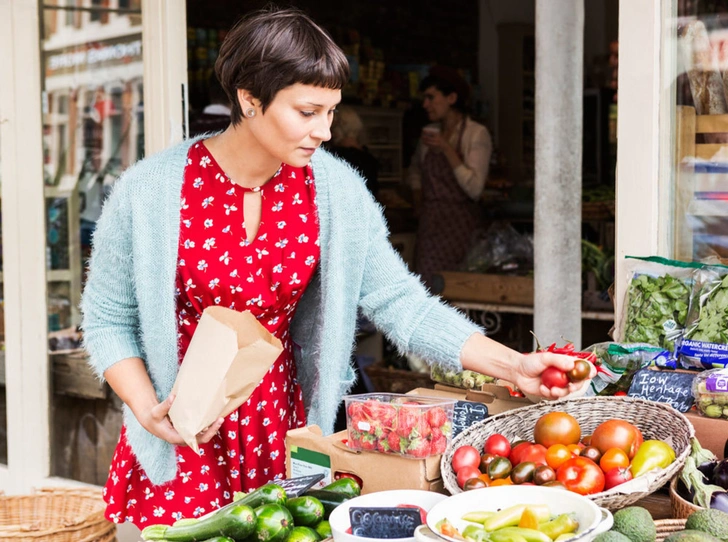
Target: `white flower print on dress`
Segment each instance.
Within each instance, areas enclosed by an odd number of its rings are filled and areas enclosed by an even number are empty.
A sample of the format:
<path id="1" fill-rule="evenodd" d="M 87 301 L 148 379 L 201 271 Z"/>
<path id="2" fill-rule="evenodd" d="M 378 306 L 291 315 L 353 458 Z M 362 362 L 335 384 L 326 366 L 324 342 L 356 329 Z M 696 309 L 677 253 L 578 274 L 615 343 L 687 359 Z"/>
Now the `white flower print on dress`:
<path id="1" fill-rule="evenodd" d="M 267 239 L 267 233 L 264 233 L 258 237 L 258 240 L 261 242 L 265 242 Z"/>
<path id="2" fill-rule="evenodd" d="M 201 469 L 200 467 L 200 472 L 203 476 L 204 475 L 208 474 L 210 470 L 210 466 L 208 465 L 202 465 Z"/>
<path id="3" fill-rule="evenodd" d="M 207 156 L 205 155 L 204 157 L 203 155 L 200 161 L 200 166 L 204 168 L 208 168 L 206 167 L 211 163 L 211 159 Z"/>
<path id="4" fill-rule="evenodd" d="M 183 245 L 185 249 L 190 249 L 195 247 L 195 242 L 189 239 L 188 239 L 184 241 Z"/>
<path id="5" fill-rule="evenodd" d="M 253 257 L 251 256 L 247 256 L 245 259 L 246 263 L 248 264 L 252 264 L 253 262 Z"/>
<path id="6" fill-rule="evenodd" d="M 185 504 L 189 504 L 193 499 L 193 497 L 189 496 L 185 496 L 184 499 Z"/>
<path id="7" fill-rule="evenodd" d="M 265 427 L 266 427 L 271 424 L 271 422 L 270 418 L 267 417 L 263 419 L 262 426 Z"/>
<path id="8" fill-rule="evenodd" d="M 269 255 L 269 252 L 265 249 L 256 249 L 256 252 L 259 260 L 263 258 L 263 256 L 265 256 Z"/>
<path id="9" fill-rule="evenodd" d="M 219 497 L 218 499 L 217 497 L 214 501 L 210 501 L 210 503 L 211 507 L 215 509 L 219 509 L 220 507 Z"/>
<path id="10" fill-rule="evenodd" d="M 230 277 L 233 278 L 237 278 L 239 276 L 238 271 L 239 270 L 235 269 L 230 273 Z"/>
<path id="11" fill-rule="evenodd" d="M 193 282 L 193 278 L 192 280 L 191 278 L 187 280 L 185 284 L 185 290 L 186 292 L 192 289 L 196 288 L 196 286 Z"/>
<path id="12" fill-rule="evenodd" d="M 233 468 L 232 470 L 231 468 L 230 474 L 231 478 L 236 479 L 239 477 L 239 472 L 238 470 Z"/>
<path id="13" fill-rule="evenodd" d="M 300 284 L 301 282 L 302 281 L 298 278 L 298 274 L 297 273 L 293 273 L 290 278 L 291 278 L 289 285 Z"/>
<path id="14" fill-rule="evenodd" d="M 212 205 L 213 200 L 214 202 L 214 197 L 211 196 L 206 198 L 202 200 L 202 207 L 205 209 Z"/>
<path id="15" fill-rule="evenodd" d="M 231 227 L 232 226 L 228 225 L 226 227 L 222 229 L 222 233 L 230 233 L 231 229 Z"/>
<path id="16" fill-rule="evenodd" d="M 279 212 L 282 210 L 283 206 L 283 202 L 279 201 L 280 202 L 277 202 L 273 205 L 272 210 L 274 212 Z"/>
<path id="17" fill-rule="evenodd" d="M 277 438 L 277 431 L 272 431 L 268 437 L 268 442 L 271 443 Z"/>
<path id="18" fill-rule="evenodd" d="M 220 281 L 219 278 L 213 278 L 209 283 L 208 285 L 209 289 L 213 290 L 214 289 L 218 286 Z"/>
<path id="19" fill-rule="evenodd" d="M 201 177 L 197 177 L 193 182 L 193 187 L 198 189 L 204 185 L 204 182 Z"/>
<path id="20" fill-rule="evenodd" d="M 181 201 L 181 209 L 184 210 L 188 209 L 189 208 L 189 204 L 186 203 L 186 198 L 182 198 Z"/>
<path id="21" fill-rule="evenodd" d="M 185 219 L 182 221 L 183 225 L 187 228 L 189 228 L 191 227 L 192 219 Z"/>
<path id="22" fill-rule="evenodd" d="M 282 183 L 277 183 L 274 188 L 275 192 L 284 192 L 285 188 L 284 184 Z"/>
<path id="23" fill-rule="evenodd" d="M 299 214 L 299 218 L 301 219 L 303 223 L 307 223 L 308 219 L 308 215 L 306 214 Z"/>
<path id="24" fill-rule="evenodd" d="M 234 203 L 229 205 L 228 204 L 224 204 L 225 212 L 226 216 L 229 216 L 231 212 L 235 212 L 238 210 Z"/>
<path id="25" fill-rule="evenodd" d="M 300 194 L 298 193 L 297 192 L 294 196 L 292 205 L 299 205 L 303 203 L 300 197 Z"/>
<path id="26" fill-rule="evenodd" d="M 110 514 L 109 513 L 109 517 L 112 522 L 116 523 L 120 523 L 121 519 L 121 516 L 122 512 L 119 512 Z"/>
<path id="27" fill-rule="evenodd" d="M 184 517 L 180 511 L 176 511 L 171 513 L 171 517 L 176 521 L 178 521 Z"/>
<path id="28" fill-rule="evenodd" d="M 273 291 L 277 290 L 280 285 L 280 282 L 276 282 L 271 285 L 270 290 Z"/>
<path id="29" fill-rule="evenodd" d="M 273 267 L 273 273 L 281 273 L 283 269 L 283 268 L 282 264 L 278 264 Z"/>
<path id="30" fill-rule="evenodd" d="M 231 187 L 226 193 L 226 195 L 230 196 L 234 196 L 236 192 L 235 191 L 235 187 Z"/>
<path id="31" fill-rule="evenodd" d="M 233 285 L 230 286 L 231 292 L 234 295 L 243 291 L 242 287 L 238 285 L 237 286 Z"/>
<path id="32" fill-rule="evenodd" d="M 279 318 L 277 315 L 276 317 L 275 317 L 268 321 L 268 325 L 273 326 L 277 325 Z M 275 386 L 275 384 L 272 385 Z"/>
<path id="33" fill-rule="evenodd" d="M 199 516 L 204 514 L 205 513 L 205 509 L 201 507 L 197 507 L 194 511 L 193 513 L 194 517 L 199 517 Z"/>
<path id="34" fill-rule="evenodd" d="M 165 513 L 166 512 L 165 509 L 159 506 L 155 506 L 154 508 L 153 515 L 156 517 L 162 517 Z"/>
<path id="35" fill-rule="evenodd" d="M 232 259 L 233 258 L 229 255 L 229 251 L 225 251 L 219 258 L 219 261 L 223 262 L 225 265 L 229 265 L 229 264 Z"/>
<path id="36" fill-rule="evenodd" d="M 145 495 L 145 499 L 147 500 L 154 497 L 154 494 L 148 486 L 144 491 Z"/>
<path id="37" fill-rule="evenodd" d="M 192 471 L 187 471 L 189 472 L 180 472 L 179 476 L 182 478 L 184 484 L 189 482 L 192 475 Z"/>
<path id="38" fill-rule="evenodd" d="M 304 235 L 306 234 L 302 234 L 298 236 L 297 241 L 300 243 L 307 243 L 309 240 L 308 236 Z"/>
<path id="39" fill-rule="evenodd" d="M 214 238 L 210 238 L 206 239 L 203 245 L 203 248 L 208 251 L 215 247 L 216 243 L 216 239 L 213 237 Z"/>
<path id="40" fill-rule="evenodd" d="M 175 492 L 172 490 L 167 490 L 164 495 L 166 500 L 171 500 L 174 498 Z"/>
<path id="41" fill-rule="evenodd" d="M 291 171 L 289 177 L 289 179 L 295 179 L 296 177 L 296 173 L 295 171 Z"/>
<path id="42" fill-rule="evenodd" d="M 286 222 L 284 221 L 280 221 L 276 223 L 278 224 L 277 225 L 278 229 L 284 229 L 286 226 Z"/>
<path id="43" fill-rule="evenodd" d="M 208 267 L 208 265 L 206 261 L 204 260 L 199 260 L 198 262 L 197 269 L 201 271 L 206 271 Z"/>
<path id="44" fill-rule="evenodd" d="M 213 219 L 212 219 L 209 218 L 204 221 L 204 225 L 205 229 L 207 229 L 211 227 L 213 227 Z"/>
<path id="45" fill-rule="evenodd" d="M 254 479 L 257 475 L 256 473 L 256 469 L 250 469 L 247 474 L 247 477 L 250 479 Z"/>
<path id="46" fill-rule="evenodd" d="M 205 492 L 207 491 L 209 486 L 208 485 L 207 483 L 200 483 L 198 486 L 197 490 L 201 492 Z"/>
<path id="47" fill-rule="evenodd" d="M 215 305 L 219 305 L 221 301 L 222 300 L 220 296 L 218 296 L 214 298 L 214 303 Z"/>
<path id="48" fill-rule="evenodd" d="M 278 248 L 282 248 L 281 249 L 286 247 L 288 243 L 288 239 L 287 239 L 283 238 L 285 239 L 281 239 L 274 245 Z"/>
<path id="49" fill-rule="evenodd" d="M 313 256 L 308 256 L 305 261 L 305 264 L 309 266 L 312 266 L 315 262 L 315 257 Z"/>
<path id="50" fill-rule="evenodd" d="M 248 426 L 250 422 L 251 418 L 250 416 L 247 416 L 241 420 L 240 425 L 243 426 Z"/>
<path id="51" fill-rule="evenodd" d="M 274 450 L 270 452 L 270 458 L 271 460 L 275 460 L 277 459 L 279 455 L 279 451 L 278 450 Z"/>

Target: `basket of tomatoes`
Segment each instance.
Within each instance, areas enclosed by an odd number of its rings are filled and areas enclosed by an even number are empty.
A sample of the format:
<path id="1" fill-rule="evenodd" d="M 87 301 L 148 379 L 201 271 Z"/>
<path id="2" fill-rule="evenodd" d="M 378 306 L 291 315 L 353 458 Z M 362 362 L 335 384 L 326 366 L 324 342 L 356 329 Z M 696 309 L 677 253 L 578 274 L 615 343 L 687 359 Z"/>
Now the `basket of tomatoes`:
<path id="1" fill-rule="evenodd" d="M 445 488 L 452 494 L 471 489 L 503 485 L 541 485 L 560 490 L 569 490 L 589 497 L 602 507 L 616 509 L 630 505 L 660 488 L 682 468 L 690 452 L 690 440 L 694 435 L 694 428 L 686 417 L 668 405 L 631 397 L 580 397 L 541 403 L 513 410 L 491 417 L 468 428 L 455 438 L 441 460 L 441 470 Z"/>

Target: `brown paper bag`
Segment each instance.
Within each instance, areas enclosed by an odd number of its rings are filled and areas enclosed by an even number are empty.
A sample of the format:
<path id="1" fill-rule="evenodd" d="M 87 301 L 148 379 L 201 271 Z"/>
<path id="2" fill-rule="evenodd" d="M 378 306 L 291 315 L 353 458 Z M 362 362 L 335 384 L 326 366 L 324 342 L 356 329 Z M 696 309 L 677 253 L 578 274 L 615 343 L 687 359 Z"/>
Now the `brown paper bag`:
<path id="1" fill-rule="evenodd" d="M 196 329 L 182 363 L 172 391 L 176 396 L 169 412 L 170 420 L 180 435 L 190 447 L 199 452 L 196 437 L 203 429 L 214 423 L 217 418 L 227 416 L 246 401 L 283 350 L 281 342 L 263 327 L 249 311 L 239 312 L 218 306 L 205 309 Z"/>

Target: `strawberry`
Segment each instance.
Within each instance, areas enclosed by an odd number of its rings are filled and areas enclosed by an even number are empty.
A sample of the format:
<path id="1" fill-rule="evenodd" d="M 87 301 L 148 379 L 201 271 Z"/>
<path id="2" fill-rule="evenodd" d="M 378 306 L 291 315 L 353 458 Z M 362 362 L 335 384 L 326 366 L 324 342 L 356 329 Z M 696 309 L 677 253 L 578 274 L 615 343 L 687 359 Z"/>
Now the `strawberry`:
<path id="1" fill-rule="evenodd" d="M 417 424 L 417 413 L 411 409 L 406 407 L 400 407 L 397 418 L 397 433 L 403 437 L 408 438 Z"/>
<path id="2" fill-rule="evenodd" d="M 430 439 L 433 441 L 443 436 L 445 436 L 444 435 L 441 429 L 436 427 L 433 427 L 431 431 L 432 431 Z"/>
<path id="3" fill-rule="evenodd" d="M 415 438 L 420 437 L 424 439 L 429 438 L 432 432 L 431 428 L 425 416 L 418 416 L 417 419 L 416 424 L 411 433 L 409 438 Z"/>
<path id="4" fill-rule="evenodd" d="M 426 414 L 429 425 L 433 428 L 439 428 L 444 425 L 447 421 L 447 414 L 443 408 L 439 407 L 435 407 L 428 410 Z"/>
<path id="5" fill-rule="evenodd" d="M 347 413 L 351 419 L 358 417 L 361 418 L 363 415 L 363 407 L 362 403 L 354 401 L 348 405 Z"/>
<path id="6" fill-rule="evenodd" d="M 397 453 L 400 453 L 402 448 L 402 438 L 394 431 L 389 433 L 388 438 L 388 443 L 390 451 Z"/>
<path id="7" fill-rule="evenodd" d="M 391 428 L 394 426 L 394 423 L 397 416 L 397 411 L 392 404 L 386 404 L 382 403 L 377 414 L 377 419 L 379 419 L 384 427 Z"/>
<path id="8" fill-rule="evenodd" d="M 354 448 L 361 448 L 361 437 L 362 437 L 361 433 L 355 430 L 350 429 L 348 435 L 348 439 L 347 446 Z"/>
<path id="9" fill-rule="evenodd" d="M 430 442 L 423 438 L 414 438 L 410 443 L 407 449 L 407 453 L 412 456 L 418 458 L 422 458 L 426 457 L 430 455 L 431 449 Z"/>
<path id="10" fill-rule="evenodd" d="M 377 442 L 376 438 L 372 435 L 368 434 L 363 434 L 361 441 L 361 449 L 370 451 L 376 450 L 377 446 Z"/>
<path id="11" fill-rule="evenodd" d="M 446 422 L 446 423 L 442 425 L 440 429 L 442 433 L 446 436 L 450 436 L 452 432 L 452 426 L 450 422 Z"/>
<path id="12" fill-rule="evenodd" d="M 384 453 L 390 453 L 391 449 L 389 443 L 389 435 L 394 433 L 388 433 L 382 435 L 377 442 L 377 451 Z"/>
<path id="13" fill-rule="evenodd" d="M 441 434 L 437 437 L 433 437 L 431 441 L 431 450 L 433 454 L 442 454 L 446 452 L 447 446 L 447 439 L 448 438 Z"/>

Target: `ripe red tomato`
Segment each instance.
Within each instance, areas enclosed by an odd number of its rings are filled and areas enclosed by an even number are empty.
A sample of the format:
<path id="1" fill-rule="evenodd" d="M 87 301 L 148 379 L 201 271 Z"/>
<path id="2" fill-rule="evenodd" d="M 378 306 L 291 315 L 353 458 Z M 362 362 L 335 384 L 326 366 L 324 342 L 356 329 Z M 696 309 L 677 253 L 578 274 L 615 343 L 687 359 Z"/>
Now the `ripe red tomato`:
<path id="1" fill-rule="evenodd" d="M 484 446 L 484 453 L 488 454 L 488 453 L 507 458 L 511 451 L 511 445 L 507 438 L 500 434 L 494 434 L 487 439 Z"/>
<path id="2" fill-rule="evenodd" d="M 625 468 L 616 467 L 611 469 L 605 473 L 605 489 L 608 490 L 616 486 L 626 482 L 634 478 L 629 467 Z"/>
<path id="3" fill-rule="evenodd" d="M 566 446 L 562 444 L 556 444 L 547 448 L 546 460 L 548 465 L 553 469 L 556 469 L 573 456 Z"/>
<path id="4" fill-rule="evenodd" d="M 457 481 L 460 488 L 464 488 L 466 482 L 471 479 L 475 478 L 476 480 L 482 473 L 476 468 L 468 466 L 465 466 L 458 471 L 457 472 Z"/>
<path id="5" fill-rule="evenodd" d="M 511 451 L 509 455 L 509 459 L 514 466 L 522 462 L 522 456 L 525 452 L 527 447 L 532 446 L 532 443 L 523 441 L 514 446 Z"/>
<path id="6" fill-rule="evenodd" d="M 569 414 L 557 411 L 548 413 L 544 415 L 536 422 L 534 430 L 534 441 L 548 448 L 555 444 L 562 444 L 567 445 L 579 443 L 581 436 L 581 430 L 579 424 L 575 418 Z"/>
<path id="7" fill-rule="evenodd" d="M 633 425 L 623 420 L 617 419 L 613 419 L 602 423 L 597 427 L 592 435 L 591 441 L 591 445 L 597 447 L 603 455 L 611 448 L 620 448 L 627 454 L 630 460 L 633 458 L 643 441 L 643 437 L 641 431 Z"/>
<path id="8" fill-rule="evenodd" d="M 611 448 L 604 453 L 600 459 L 599 464 L 602 469 L 605 473 L 615 468 L 627 468 L 631 464 L 626 452 L 619 448 Z"/>
<path id="9" fill-rule="evenodd" d="M 466 445 L 460 447 L 453 453 L 452 466 L 455 472 L 458 473 L 465 467 L 471 467 L 477 469 L 480 464 L 481 457 L 479 452 L 475 447 Z"/>
<path id="10" fill-rule="evenodd" d="M 588 361 L 582 359 L 578 359 L 574 361 L 574 366 L 567 374 L 568 380 L 572 382 L 578 382 L 582 381 L 586 379 L 590 376 L 591 372 L 591 366 Z"/>
<path id="11" fill-rule="evenodd" d="M 591 460 L 584 457 L 574 457 L 561 465 L 557 471 L 556 479 L 564 485 L 568 490 L 584 495 L 602 492 L 605 486 L 605 477 L 603 472 L 599 466 Z"/>
<path id="12" fill-rule="evenodd" d="M 533 462 L 538 466 L 542 466 L 547 465 L 547 448 L 539 444 L 534 444 L 525 449 L 524 450 L 520 457 L 521 462 Z"/>
<path id="13" fill-rule="evenodd" d="M 569 380 L 565 372 L 553 366 L 548 366 L 541 374 L 541 382 L 548 388 L 564 388 L 568 386 Z"/>

